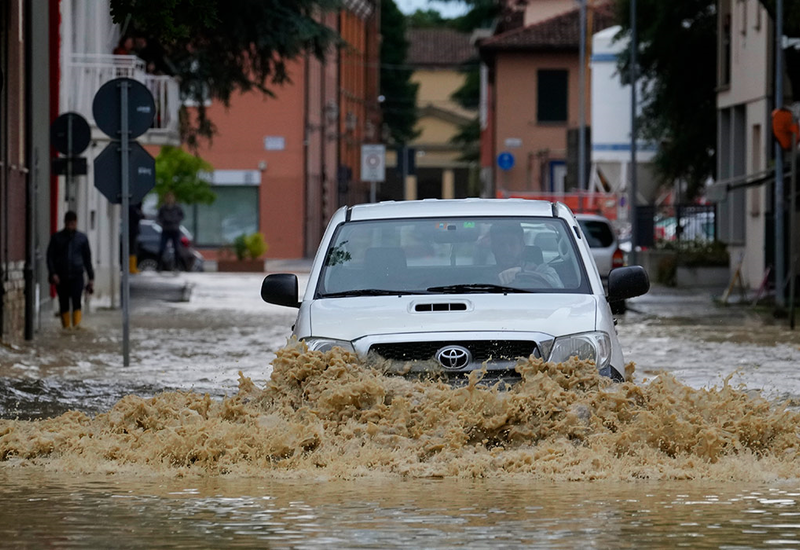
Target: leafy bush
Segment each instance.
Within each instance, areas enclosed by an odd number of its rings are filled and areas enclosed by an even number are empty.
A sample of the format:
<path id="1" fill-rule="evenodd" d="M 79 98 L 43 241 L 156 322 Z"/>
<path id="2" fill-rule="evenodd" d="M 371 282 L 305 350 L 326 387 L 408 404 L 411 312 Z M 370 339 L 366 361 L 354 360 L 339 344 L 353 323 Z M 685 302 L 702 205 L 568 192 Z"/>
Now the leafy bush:
<path id="1" fill-rule="evenodd" d="M 268 246 L 260 232 L 249 234 L 242 234 L 235 238 L 232 244 L 233 250 L 238 260 L 251 259 L 258 259 L 268 250 Z"/>

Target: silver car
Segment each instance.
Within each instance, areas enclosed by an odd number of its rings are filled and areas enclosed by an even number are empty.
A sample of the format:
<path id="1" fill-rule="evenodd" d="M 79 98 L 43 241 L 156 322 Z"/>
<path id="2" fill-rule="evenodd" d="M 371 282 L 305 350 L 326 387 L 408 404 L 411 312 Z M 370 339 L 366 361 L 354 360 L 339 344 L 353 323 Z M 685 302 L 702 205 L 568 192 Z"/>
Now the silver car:
<path id="1" fill-rule="evenodd" d="M 616 232 L 610 220 L 600 215 L 588 214 L 576 214 L 575 216 L 581 227 L 588 243 L 600 276 L 606 286 L 610 272 L 614 269 L 624 266 L 624 253 L 620 247 Z M 611 302 L 612 313 L 621 314 L 626 312 L 627 308 L 625 300 Z"/>
<path id="2" fill-rule="evenodd" d="M 464 199 L 391 202 L 343 207 L 333 215 L 314 260 L 304 296 L 298 297 L 298 280 L 294 274 L 271 274 L 264 279 L 260 295 L 269 303 L 299 308 L 293 334 L 315 351 L 341 347 L 366 358 L 370 356 L 402 366 L 399 370 L 409 373 L 434 371 L 456 380 L 485 365 L 488 379 L 514 379 L 517 359 L 533 356 L 558 364 L 574 356 L 595 362 L 600 373 L 616 380 L 623 380 L 624 360 L 603 283 L 594 262 L 588 240 L 571 211 L 561 203 L 515 199 Z M 608 281 L 609 298 L 622 299 L 646 293 L 650 282 L 641 266 L 614 269 Z"/>

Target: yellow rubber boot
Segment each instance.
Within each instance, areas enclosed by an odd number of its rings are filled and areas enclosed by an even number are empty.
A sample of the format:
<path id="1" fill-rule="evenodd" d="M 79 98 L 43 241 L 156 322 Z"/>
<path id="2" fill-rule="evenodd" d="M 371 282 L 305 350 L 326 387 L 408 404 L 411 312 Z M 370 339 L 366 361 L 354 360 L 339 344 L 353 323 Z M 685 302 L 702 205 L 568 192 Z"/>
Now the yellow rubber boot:
<path id="1" fill-rule="evenodd" d="M 74 328 L 78 329 L 82 319 L 82 311 L 80 310 L 75 310 L 72 314 L 72 321 Z"/>
<path id="2" fill-rule="evenodd" d="M 129 273 L 132 274 L 138 274 L 139 272 L 138 268 L 137 267 L 137 259 L 136 255 L 130 255 L 129 258 Z"/>
<path id="3" fill-rule="evenodd" d="M 61 316 L 62 327 L 66 329 L 70 328 L 71 324 L 70 323 L 70 314 L 71 313 L 67 312 L 66 313 L 62 313 Z"/>

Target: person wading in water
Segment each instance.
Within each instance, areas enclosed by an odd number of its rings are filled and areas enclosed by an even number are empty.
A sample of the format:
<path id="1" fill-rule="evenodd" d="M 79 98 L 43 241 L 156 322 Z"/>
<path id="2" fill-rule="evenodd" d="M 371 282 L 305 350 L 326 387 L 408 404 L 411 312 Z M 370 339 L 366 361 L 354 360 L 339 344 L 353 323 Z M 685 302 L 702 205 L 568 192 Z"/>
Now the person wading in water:
<path id="1" fill-rule="evenodd" d="M 78 329 L 82 319 L 81 300 L 84 288 L 90 295 L 93 291 L 94 272 L 91 263 L 91 254 L 88 238 L 84 233 L 77 231 L 77 216 L 75 212 L 69 210 L 64 217 L 65 228 L 53 234 L 47 249 L 47 263 L 50 283 L 55 285 L 58 296 L 62 325 L 67 330 L 71 325 Z M 88 283 L 85 283 L 84 273 L 88 274 Z M 70 319 L 70 304 L 72 308 L 72 314 Z"/>

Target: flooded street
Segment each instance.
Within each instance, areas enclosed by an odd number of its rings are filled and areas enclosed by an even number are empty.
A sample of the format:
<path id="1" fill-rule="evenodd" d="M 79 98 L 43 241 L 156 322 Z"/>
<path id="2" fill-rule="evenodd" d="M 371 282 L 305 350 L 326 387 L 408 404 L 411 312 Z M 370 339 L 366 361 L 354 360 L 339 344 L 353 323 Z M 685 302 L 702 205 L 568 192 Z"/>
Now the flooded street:
<path id="1" fill-rule="evenodd" d="M 0 514 L 0 535 L 17 547 L 81 548 L 123 547 L 400 548 L 668 548 L 798 548 L 800 485 L 743 486 L 727 483 L 543 483 L 435 480 L 280 481 L 257 479 L 154 480 L 121 476 L 70 478 L 38 472 L 0 472 L 0 497 L 13 514 Z M 102 511 L 102 525 L 96 521 L 98 511 Z"/>
<path id="2" fill-rule="evenodd" d="M 793 404 L 800 396 L 800 338 L 782 322 L 744 307 L 714 308 L 707 293 L 659 289 L 631 302 L 632 310 L 617 325 L 627 360 L 637 363 L 632 383 L 610 385 L 582 362 L 567 365 L 565 377 L 535 361 L 525 367 L 522 382 L 506 393 L 474 386 L 459 388 L 386 377 L 356 364 L 348 354 L 308 354 L 297 348 L 284 348 L 295 310 L 265 305 L 258 296 L 260 275 L 197 274 L 186 277 L 195 287 L 189 303 L 137 300 L 132 314 L 132 367 L 121 367 L 119 311 L 93 311 L 83 332 L 61 334 L 52 318 L 51 328 L 36 346 L 0 351 L 0 469 L 0 532 L 5 542 L 22 547 L 179 547 L 388 548 L 516 547 L 727 548 L 800 547 L 800 415 Z M 788 410 L 775 402 L 789 400 Z"/>

